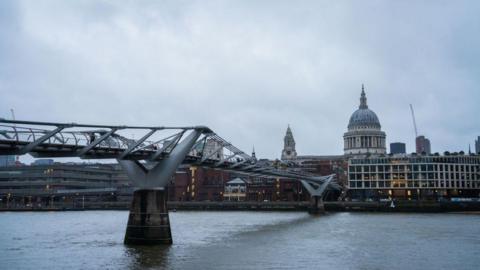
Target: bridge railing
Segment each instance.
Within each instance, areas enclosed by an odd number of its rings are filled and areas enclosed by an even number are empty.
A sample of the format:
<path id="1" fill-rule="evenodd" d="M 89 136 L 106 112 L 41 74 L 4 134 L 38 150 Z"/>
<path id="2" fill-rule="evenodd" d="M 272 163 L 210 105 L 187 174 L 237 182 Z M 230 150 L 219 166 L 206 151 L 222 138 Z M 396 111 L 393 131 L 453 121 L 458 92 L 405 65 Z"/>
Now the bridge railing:
<path id="1" fill-rule="evenodd" d="M 157 153 L 156 157 L 170 153 L 189 131 L 199 127 L 140 127 L 85 125 L 19 121 L 0 119 L 0 141 L 6 142 L 18 148 L 18 152 L 34 152 L 36 147 L 40 146 L 67 147 L 78 150 L 82 148 L 90 148 L 94 151 L 103 148 L 116 150 L 125 152 L 118 158 L 123 159 L 139 151 L 150 153 Z M 188 156 L 197 157 L 203 162 L 209 160 L 223 163 L 249 160 L 252 158 L 207 128 L 203 127 L 204 131 L 203 137 L 197 142 L 190 152 Z M 140 135 L 139 139 L 128 138 L 125 134 L 133 130 Z"/>

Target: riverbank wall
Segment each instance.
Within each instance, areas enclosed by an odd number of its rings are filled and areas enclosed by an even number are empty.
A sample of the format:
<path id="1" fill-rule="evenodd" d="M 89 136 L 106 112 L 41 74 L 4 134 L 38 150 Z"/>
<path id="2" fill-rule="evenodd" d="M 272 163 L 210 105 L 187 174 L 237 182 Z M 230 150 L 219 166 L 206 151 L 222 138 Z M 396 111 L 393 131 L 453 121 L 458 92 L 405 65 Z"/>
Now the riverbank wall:
<path id="1" fill-rule="evenodd" d="M 396 201 L 392 204 L 391 202 L 324 202 L 325 210 L 329 212 L 417 212 L 424 213 L 474 211 L 480 211 L 480 202 L 454 202 L 446 201 L 442 202 L 428 201 Z M 274 211 L 308 211 L 309 202 L 184 202 L 172 201 L 167 203 L 169 210 L 174 211 Z M 0 207 L 0 211 L 71 211 L 94 210 L 128 210 L 130 206 L 129 202 L 91 202 L 78 205 L 66 204 L 59 204 L 48 207 L 37 207 L 33 206 L 29 207 L 21 206 L 4 206 Z"/>

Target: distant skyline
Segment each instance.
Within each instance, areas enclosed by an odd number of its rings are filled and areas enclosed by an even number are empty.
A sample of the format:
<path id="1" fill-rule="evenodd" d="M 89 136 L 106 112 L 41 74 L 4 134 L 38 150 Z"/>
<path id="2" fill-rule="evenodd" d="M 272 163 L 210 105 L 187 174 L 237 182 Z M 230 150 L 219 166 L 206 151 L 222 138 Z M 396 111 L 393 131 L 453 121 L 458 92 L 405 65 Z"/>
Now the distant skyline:
<path id="1" fill-rule="evenodd" d="M 10 108 L 15 109 L 16 119 L 27 120 L 100 124 L 150 125 L 206 125 L 249 154 L 254 144 L 258 158 L 280 158 L 285 132 L 289 123 L 295 139 L 298 155 L 330 155 L 343 154 L 343 138 L 350 116 L 358 107 L 362 82 L 365 86 L 369 107 L 376 113 L 387 136 L 387 147 L 392 142 L 406 142 L 408 154 L 415 151 L 415 136 L 409 108 L 410 102 L 414 106 L 419 133 L 431 140 L 432 152 L 467 151 L 479 135 L 480 65 L 480 1 L 301 1 L 295 3 L 288 1 L 12 1 L 0 1 L 0 117 L 10 118 Z"/>

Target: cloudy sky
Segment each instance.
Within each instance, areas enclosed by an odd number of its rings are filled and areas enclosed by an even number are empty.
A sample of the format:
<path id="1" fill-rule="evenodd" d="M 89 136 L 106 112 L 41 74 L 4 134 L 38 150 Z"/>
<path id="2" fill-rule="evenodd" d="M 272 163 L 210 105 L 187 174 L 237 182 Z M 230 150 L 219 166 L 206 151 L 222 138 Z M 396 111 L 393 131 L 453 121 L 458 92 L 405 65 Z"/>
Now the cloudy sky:
<path id="1" fill-rule="evenodd" d="M 415 107 L 419 132 L 431 138 L 433 151 L 465 151 L 480 133 L 480 2 L 476 1 L 178 1 L 7 1 L 0 1 L 0 117 L 10 118 L 10 108 L 14 108 L 17 119 L 85 123 L 139 125 L 206 125 L 248 153 L 254 144 L 259 157 L 278 158 L 280 154 L 287 125 L 292 127 L 299 154 L 342 154 L 344 136 L 351 113 L 358 107 L 361 84 L 365 84 L 369 106 L 379 117 L 388 142 L 406 141 L 408 152 L 414 151 L 414 133 L 409 107 L 410 102 Z"/>

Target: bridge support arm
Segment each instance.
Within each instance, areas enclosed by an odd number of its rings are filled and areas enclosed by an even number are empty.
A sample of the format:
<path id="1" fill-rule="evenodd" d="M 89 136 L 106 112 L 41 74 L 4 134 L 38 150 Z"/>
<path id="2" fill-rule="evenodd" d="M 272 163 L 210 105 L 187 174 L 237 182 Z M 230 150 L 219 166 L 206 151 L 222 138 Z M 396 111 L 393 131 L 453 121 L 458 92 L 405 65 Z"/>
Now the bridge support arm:
<path id="1" fill-rule="evenodd" d="M 134 193 L 133 200 L 131 205 L 127 228 L 124 241 L 125 244 L 137 244 L 141 245 L 162 244 L 172 244 L 172 239 L 168 212 L 167 201 L 168 196 L 166 187 L 179 166 L 185 158 L 198 138 L 201 134 L 201 130 L 193 130 L 182 142 L 178 143 L 168 156 L 164 159 L 158 162 L 153 168 L 149 169 L 139 162 L 130 160 L 118 160 L 130 179 L 138 189 Z"/>
<path id="2" fill-rule="evenodd" d="M 36 147 L 49 139 L 64 129 L 64 128 L 62 125 L 61 127 L 57 127 L 56 129 L 51 131 L 47 133 L 39 139 L 35 140 L 21 149 L 20 150 L 19 154 L 21 155 L 25 154 L 29 152 Z"/>
<path id="3" fill-rule="evenodd" d="M 309 213 L 314 214 L 321 214 L 325 212 L 323 200 L 323 195 L 326 189 L 335 176 L 331 175 L 321 182 L 314 179 L 302 180 L 301 181 L 302 184 L 309 193 L 311 197 Z"/>

